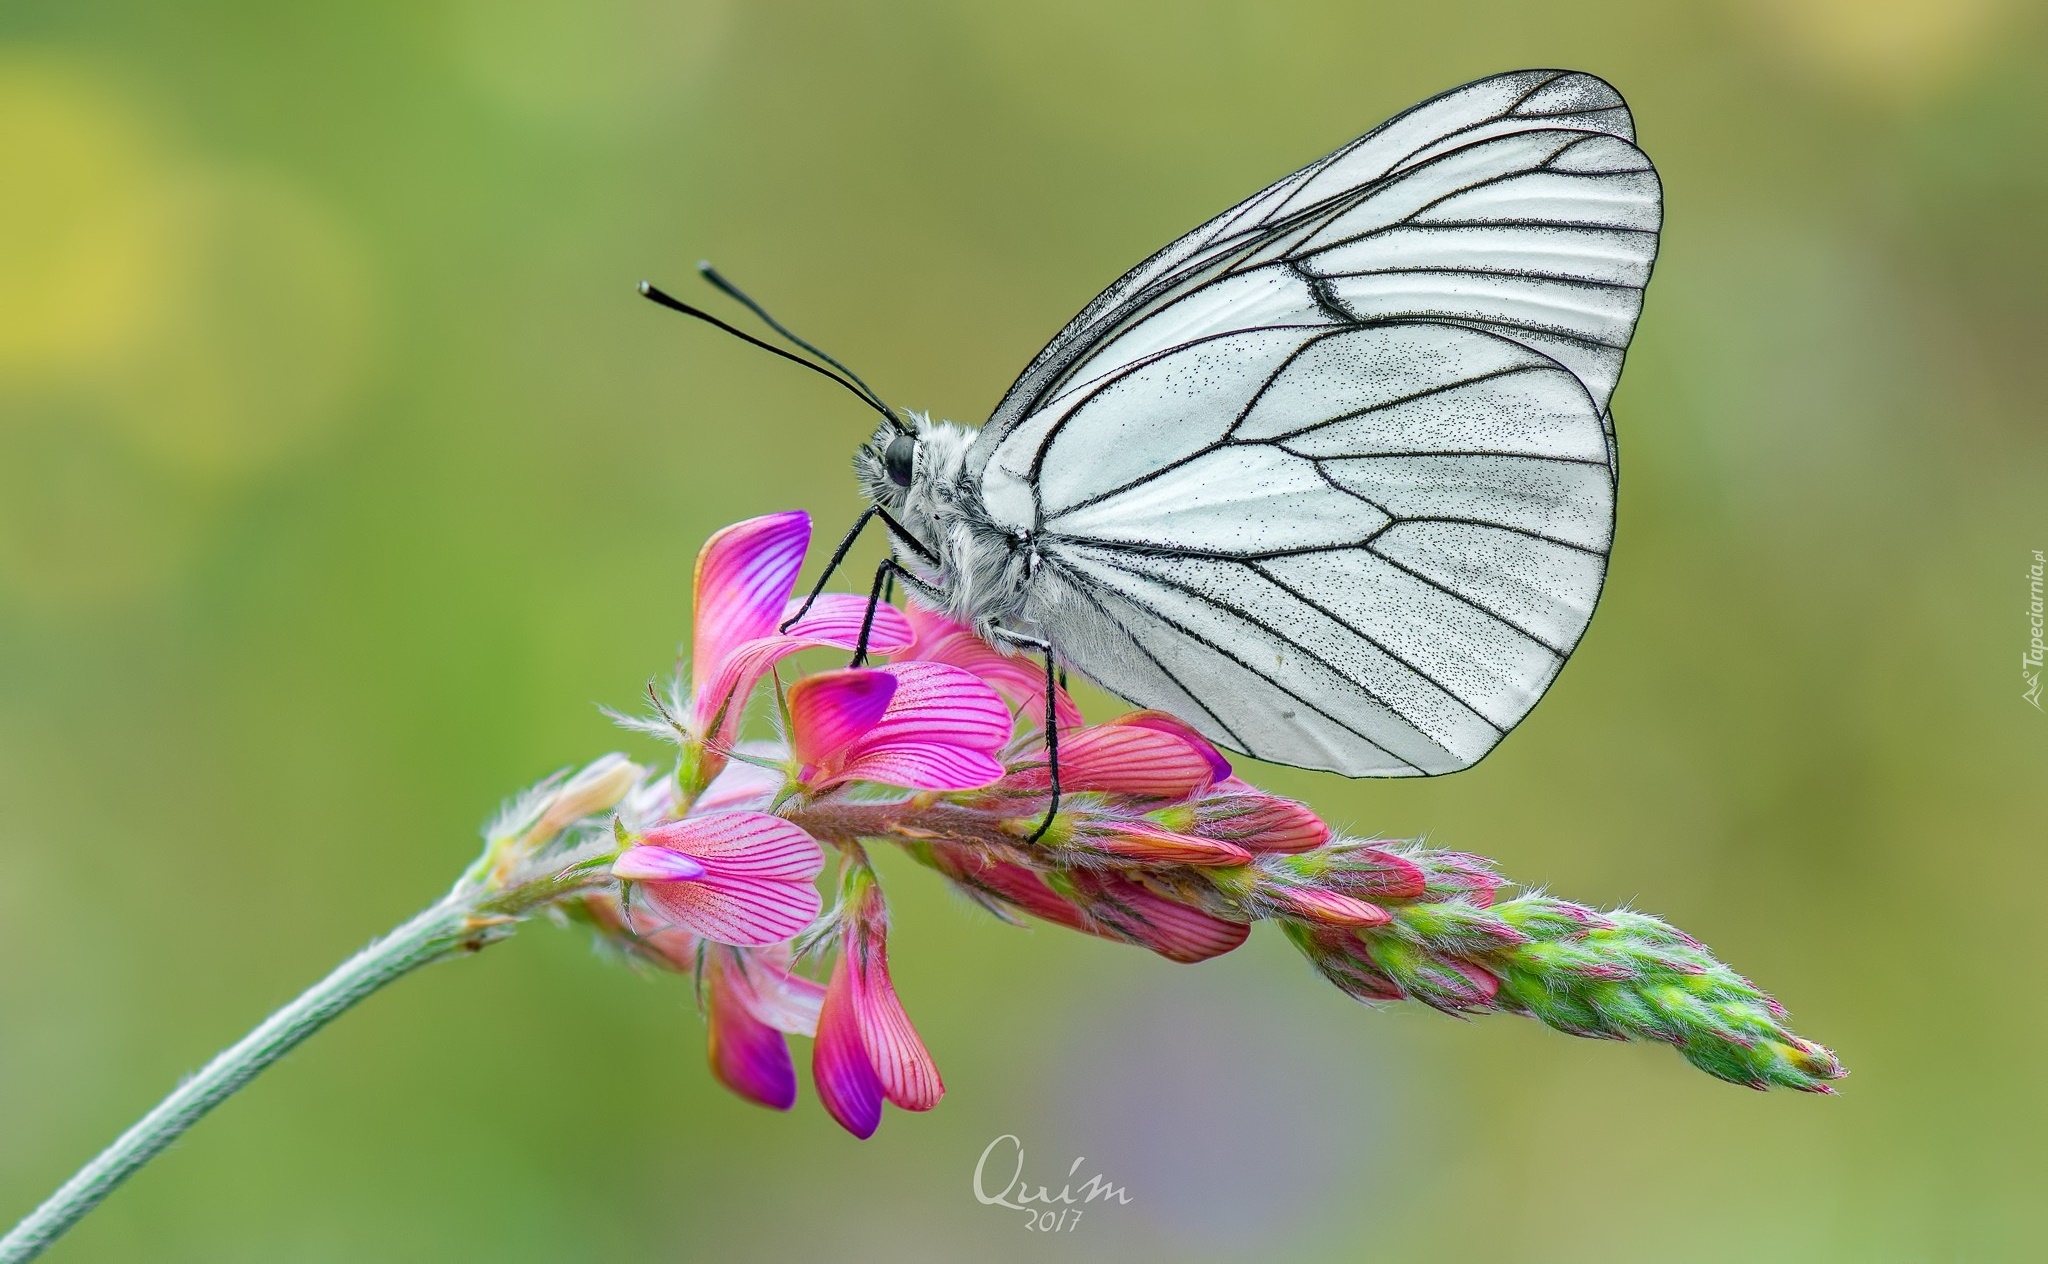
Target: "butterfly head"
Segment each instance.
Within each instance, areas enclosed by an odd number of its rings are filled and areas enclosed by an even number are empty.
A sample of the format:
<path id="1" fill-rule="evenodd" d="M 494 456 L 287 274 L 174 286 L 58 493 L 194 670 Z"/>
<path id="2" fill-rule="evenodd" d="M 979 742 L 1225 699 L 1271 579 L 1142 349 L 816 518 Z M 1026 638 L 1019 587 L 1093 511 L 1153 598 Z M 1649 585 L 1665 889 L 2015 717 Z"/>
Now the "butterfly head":
<path id="1" fill-rule="evenodd" d="M 906 413 L 907 427 L 900 429 L 889 423 L 881 424 L 855 454 L 854 465 L 863 494 L 918 537 L 932 543 L 944 533 L 944 524 L 956 516 L 965 493 L 966 457 L 976 430 L 914 413 Z"/>
<path id="2" fill-rule="evenodd" d="M 917 479 L 921 442 L 920 429 L 913 418 L 910 430 L 900 430 L 886 423 L 878 427 L 870 439 L 856 451 L 854 465 L 861 489 L 868 499 L 893 514 L 901 515 Z"/>

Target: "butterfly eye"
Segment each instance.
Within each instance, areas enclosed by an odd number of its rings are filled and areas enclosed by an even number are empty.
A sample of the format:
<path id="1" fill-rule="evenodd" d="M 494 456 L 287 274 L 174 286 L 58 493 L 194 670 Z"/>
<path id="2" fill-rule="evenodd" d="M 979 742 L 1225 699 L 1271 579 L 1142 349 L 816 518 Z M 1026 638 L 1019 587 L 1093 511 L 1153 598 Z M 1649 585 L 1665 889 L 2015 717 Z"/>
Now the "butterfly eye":
<path id="1" fill-rule="evenodd" d="M 917 441 L 908 435 L 899 435 L 890 442 L 883 455 L 884 471 L 896 486 L 907 488 L 911 485 Z"/>

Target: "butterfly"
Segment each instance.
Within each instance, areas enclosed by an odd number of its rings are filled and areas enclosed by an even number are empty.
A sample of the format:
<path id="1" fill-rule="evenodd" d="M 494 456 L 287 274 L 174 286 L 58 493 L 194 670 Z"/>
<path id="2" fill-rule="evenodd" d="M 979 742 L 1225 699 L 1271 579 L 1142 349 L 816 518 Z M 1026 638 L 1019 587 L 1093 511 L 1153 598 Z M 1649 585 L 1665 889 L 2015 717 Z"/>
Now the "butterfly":
<path id="1" fill-rule="evenodd" d="M 920 599 L 1005 646 L 1042 653 L 1048 677 L 1067 666 L 1128 701 L 1175 714 L 1221 746 L 1267 761 L 1359 777 L 1443 774 L 1484 757 L 1537 703 L 1578 643 L 1600 596 L 1613 537 L 1618 464 L 1610 402 L 1658 249 L 1662 189 L 1619 93 L 1591 74 L 1534 69 L 1484 78 L 1423 102 L 1194 229 L 1127 272 L 1054 336 L 979 428 L 893 412 L 845 366 L 794 336 L 707 266 L 707 275 L 791 340 L 829 362 L 885 418 L 854 462 L 869 507 L 833 560 L 878 516 L 892 537 L 874 592 L 898 578 Z"/>

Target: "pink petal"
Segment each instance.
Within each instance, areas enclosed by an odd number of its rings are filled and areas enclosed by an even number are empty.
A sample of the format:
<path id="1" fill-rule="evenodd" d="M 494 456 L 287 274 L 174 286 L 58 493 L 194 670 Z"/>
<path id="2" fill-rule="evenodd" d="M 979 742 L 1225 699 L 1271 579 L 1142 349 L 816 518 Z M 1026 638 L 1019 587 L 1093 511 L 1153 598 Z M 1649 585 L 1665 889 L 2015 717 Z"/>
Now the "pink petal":
<path id="1" fill-rule="evenodd" d="M 701 814 L 731 808 L 759 808 L 767 805 L 783 784 L 783 775 L 776 770 L 748 763 L 735 761 L 727 764 L 693 805 L 692 810 Z M 667 779 L 666 784 L 673 784 L 673 779 Z"/>
<path id="2" fill-rule="evenodd" d="M 1249 934 L 1250 926 L 1221 919 L 1165 898 L 1133 881 L 1115 875 L 1076 869 L 1072 875 L 1077 898 L 1093 920 L 1126 941 L 1138 944 L 1172 960 L 1193 963 L 1226 953 L 1243 944 Z"/>
<path id="3" fill-rule="evenodd" d="M 1391 914 L 1379 906 L 1336 892 L 1318 889 L 1282 889 L 1270 892 L 1271 898 L 1293 918 L 1324 925 L 1355 928 L 1384 925 L 1391 920 Z"/>
<path id="4" fill-rule="evenodd" d="M 1158 798 L 1183 799 L 1202 792 L 1213 780 L 1213 768 L 1205 753 L 1179 735 L 1147 727 L 1115 724 L 1073 730 L 1062 735 L 1059 745 L 1061 783 L 1064 790 L 1089 791 Z M 1011 780 L 1020 789 L 1049 789 L 1049 770 L 1042 766 L 1019 770 Z"/>
<path id="5" fill-rule="evenodd" d="M 940 743 L 990 753 L 998 752 L 1009 740 L 1013 729 L 1011 713 L 993 688 L 965 670 L 943 664 L 912 661 L 891 664 L 881 669 L 897 678 L 897 690 L 886 713 L 860 743 L 855 756 L 865 749 L 908 744 Z"/>
<path id="6" fill-rule="evenodd" d="M 1232 777 L 1232 766 L 1210 741 L 1185 721 L 1168 713 L 1154 710 L 1144 710 L 1131 713 L 1112 721 L 1112 725 L 1144 727 L 1178 736 L 1201 752 L 1210 764 L 1214 781 L 1222 781 Z"/>
<path id="7" fill-rule="evenodd" d="M 715 1077 L 738 1095 L 777 1110 L 787 1110 L 795 1103 L 797 1090 L 794 1066 L 783 1033 L 757 1018 L 734 989 L 742 969 L 727 959 L 729 953 L 722 951 L 713 954 L 709 964 L 708 1051 Z"/>
<path id="8" fill-rule="evenodd" d="M 971 630 L 965 625 L 913 599 L 907 602 L 904 609 L 906 620 L 914 634 L 912 653 L 919 658 L 929 658 L 927 651 L 933 643 L 954 635 L 964 633 L 971 635 Z"/>
<path id="9" fill-rule="evenodd" d="M 790 972 L 788 948 L 784 943 L 742 952 L 740 966 L 732 980 L 736 996 L 756 1019 L 787 1033 L 806 1036 L 815 1035 L 824 987 L 813 980 Z"/>
<path id="10" fill-rule="evenodd" d="M 817 1036 L 813 1049 L 813 1078 L 824 1106 L 836 1121 L 859 1139 L 869 1138 L 879 1125 L 884 1091 L 868 1056 L 857 1022 L 849 972 L 843 954 L 834 967 L 822 1001 Z"/>
<path id="11" fill-rule="evenodd" d="M 791 938 L 802 931 L 816 918 L 823 901 L 811 882 L 720 875 L 715 873 L 697 882 L 646 883 L 636 889 L 637 895 L 675 925 L 704 938 L 736 946 L 764 945 Z"/>
<path id="12" fill-rule="evenodd" d="M 647 844 L 681 851 L 703 862 L 714 876 L 728 875 L 808 881 L 824 868 L 820 845 L 799 827 L 782 818 L 755 811 L 734 810 L 689 817 L 650 828 L 643 837 Z"/>
<path id="13" fill-rule="evenodd" d="M 1228 842 L 1176 833 L 1138 822 L 1118 823 L 1113 831 L 1087 835 L 1078 840 L 1083 845 L 1137 861 L 1157 863 L 1225 867 L 1249 864 L 1253 857 L 1249 851 Z"/>
<path id="14" fill-rule="evenodd" d="M 868 597 L 853 593 L 826 593 L 820 595 L 801 621 L 791 626 L 787 636 L 850 650 L 858 643 L 860 629 L 867 612 Z M 898 608 L 885 603 L 877 603 L 867 645 L 872 654 L 895 655 L 909 647 L 914 639 L 912 627 Z M 794 615 L 801 605 L 801 599 L 792 599 L 785 608 L 784 619 Z"/>
<path id="15" fill-rule="evenodd" d="M 728 526 L 711 537 L 697 556 L 694 591 L 695 621 L 692 660 L 699 681 L 717 675 L 734 649 L 741 644 L 774 633 L 799 572 L 810 537 L 809 515 L 796 511 L 758 517 Z"/>
<path id="16" fill-rule="evenodd" d="M 1369 899 L 1418 899 L 1426 893 L 1427 877 L 1422 869 L 1406 858 L 1381 849 L 1351 846 L 1338 853 L 1342 862 L 1341 868 L 1334 868 L 1323 876 L 1323 882 L 1353 896 Z"/>
<path id="17" fill-rule="evenodd" d="M 885 940 L 877 930 L 856 929 L 842 957 L 848 969 L 856 1018 L 863 1043 L 886 1099 L 904 1110 L 923 1111 L 935 1107 L 943 1095 L 944 1087 L 935 1065 L 898 999 L 888 972 Z"/>
<path id="18" fill-rule="evenodd" d="M 666 847 L 656 846 L 636 846 L 625 851 L 614 862 L 610 873 L 621 880 L 663 882 L 690 881 L 703 877 L 706 872 L 705 866 L 692 856 Z"/>
<path id="19" fill-rule="evenodd" d="M 1257 792 L 1211 796 L 1195 805 L 1196 831 L 1207 837 L 1225 839 L 1256 852 L 1300 852 L 1323 845 L 1330 837 L 1329 827 L 1311 810 L 1301 803 Z"/>
<path id="20" fill-rule="evenodd" d="M 950 745 L 907 743 L 863 753 L 834 774 L 834 782 L 861 781 L 916 790 L 959 791 L 983 788 L 1003 779 L 1004 767 L 990 754 Z"/>
<path id="21" fill-rule="evenodd" d="M 910 659 L 950 664 L 974 673 L 992 686 L 1032 724 L 1043 724 L 1043 666 L 1025 657 L 1007 655 L 980 638 L 970 628 L 910 601 L 905 612 L 917 638 L 905 657 Z M 1062 727 L 1081 724 L 1081 714 L 1064 691 L 1057 691 L 1058 720 Z"/>
<path id="22" fill-rule="evenodd" d="M 934 845 L 934 853 L 950 876 L 967 885 L 994 894 L 1036 917 L 1076 930 L 1091 929 L 1078 908 L 1050 888 L 1035 871 L 1011 862 L 992 859 L 959 849 L 942 849 L 942 845 Z"/>
<path id="23" fill-rule="evenodd" d="M 899 687 L 896 677 L 881 670 L 847 669 L 811 675 L 790 688 L 788 694 L 792 750 L 798 760 L 815 766 L 835 760 L 882 719 Z"/>

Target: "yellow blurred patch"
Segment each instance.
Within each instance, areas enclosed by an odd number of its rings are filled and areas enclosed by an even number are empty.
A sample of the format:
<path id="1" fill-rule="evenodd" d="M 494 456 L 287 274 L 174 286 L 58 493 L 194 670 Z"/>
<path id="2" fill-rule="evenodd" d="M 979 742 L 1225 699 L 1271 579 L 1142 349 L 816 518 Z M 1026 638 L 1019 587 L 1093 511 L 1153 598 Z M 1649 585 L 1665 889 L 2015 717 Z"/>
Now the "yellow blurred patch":
<path id="1" fill-rule="evenodd" d="M 151 292 L 160 285 L 167 248 L 158 199 L 155 145 L 140 117 L 84 74 L 53 60 L 14 56 L 0 59 L 0 171 L 6 171 L 7 196 L 0 197 L 0 383 L 52 378 L 87 369 L 130 347 L 147 321 Z"/>
<path id="2" fill-rule="evenodd" d="M 227 167 L 180 147 L 108 78 L 53 57 L 0 56 L 0 169 L 7 172 L 8 195 L 0 200 L 0 590 L 45 606 L 94 605 L 133 597 L 171 578 L 239 488 L 309 451 L 342 418 L 372 359 L 375 325 L 370 263 L 346 225 L 309 196 L 272 173 Z"/>
<path id="3" fill-rule="evenodd" d="M 1837 86 L 1868 96 L 1904 102 L 1938 89 L 1975 66 L 1990 49 L 2012 6 L 2009 0 L 1737 0 L 1744 16 L 1775 52 L 1827 76 Z"/>

